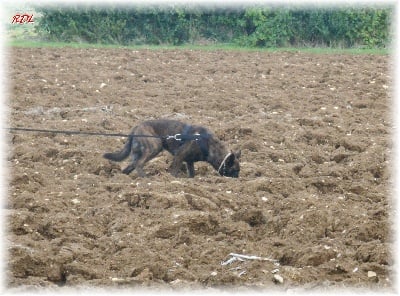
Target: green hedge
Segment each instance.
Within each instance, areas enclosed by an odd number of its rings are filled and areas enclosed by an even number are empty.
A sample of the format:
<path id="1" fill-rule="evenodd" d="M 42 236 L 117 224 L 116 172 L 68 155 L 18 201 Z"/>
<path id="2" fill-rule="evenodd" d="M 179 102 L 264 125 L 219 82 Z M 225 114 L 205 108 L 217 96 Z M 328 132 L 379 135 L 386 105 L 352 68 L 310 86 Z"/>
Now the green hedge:
<path id="1" fill-rule="evenodd" d="M 141 44 L 148 44 L 157 45 L 161 44 L 172 45 L 207 42 L 218 43 L 228 43 L 253 47 L 321 46 L 336 47 L 357 47 L 378 48 L 387 47 L 390 42 L 390 26 L 393 7 L 377 8 L 368 7 L 335 9 L 323 8 L 307 9 L 259 7 L 243 7 L 209 8 L 174 6 L 153 6 L 117 7 L 107 6 L 97 7 L 79 5 L 81 6 L 49 7 L 42 7 L 36 8 L 42 15 L 36 26 L 37 31 L 43 39 L 50 41 L 99 43 L 128 45 Z"/>

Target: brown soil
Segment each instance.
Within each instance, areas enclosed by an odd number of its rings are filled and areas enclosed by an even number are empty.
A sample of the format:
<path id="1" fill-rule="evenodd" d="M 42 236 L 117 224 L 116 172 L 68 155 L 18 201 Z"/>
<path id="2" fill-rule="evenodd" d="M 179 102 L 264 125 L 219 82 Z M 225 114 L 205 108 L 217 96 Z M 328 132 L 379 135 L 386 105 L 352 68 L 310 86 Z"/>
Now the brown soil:
<path id="1" fill-rule="evenodd" d="M 122 148 L 125 138 L 20 132 L 9 134 L 10 152 L 8 157 L 11 174 L 7 210 L 8 287 L 14 289 L 47 287 L 61 289 L 80 286 L 126 288 L 130 287 L 191 288 L 231 288 L 235 287 L 289 289 L 367 288 L 380 290 L 393 288 L 393 243 L 391 224 L 391 120 L 390 111 L 391 73 L 390 56 L 360 55 L 216 51 L 99 49 L 14 49 L 10 51 L 10 126 L 18 127 L 115 133 L 128 133 L 132 127 L 144 120 L 155 118 L 171 118 L 207 126 L 232 148 L 242 148 L 240 179 L 222 178 L 208 163 L 195 163 L 196 175 L 194 179 L 172 177 L 167 170 L 172 157 L 165 152 L 145 167 L 148 178 L 139 178 L 134 171 L 129 177 L 120 173 L 126 163 L 112 163 L 102 158 L 102 153 Z M 257 256 L 274 260 L 246 259 L 228 263 L 230 253 Z"/>

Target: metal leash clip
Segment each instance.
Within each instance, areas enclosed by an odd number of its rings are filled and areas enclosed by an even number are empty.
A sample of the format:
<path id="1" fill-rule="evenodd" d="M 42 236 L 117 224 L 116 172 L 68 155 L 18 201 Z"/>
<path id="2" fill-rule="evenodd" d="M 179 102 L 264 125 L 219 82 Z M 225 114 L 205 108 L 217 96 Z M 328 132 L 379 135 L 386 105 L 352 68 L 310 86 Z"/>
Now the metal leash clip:
<path id="1" fill-rule="evenodd" d="M 175 134 L 173 137 L 175 140 L 180 141 L 182 140 L 182 137 L 181 136 L 183 135 L 179 134 Z"/>
<path id="2" fill-rule="evenodd" d="M 181 141 L 194 140 L 196 141 L 200 139 L 201 135 L 202 134 L 197 133 L 192 135 L 183 135 L 178 133 L 178 134 L 173 135 L 169 136 L 165 139 L 168 139 L 166 140 L 173 139 L 177 141 Z"/>
<path id="3" fill-rule="evenodd" d="M 193 135 L 195 136 L 194 140 L 197 141 L 200 139 L 201 135 L 202 134 L 197 133 Z"/>
<path id="4" fill-rule="evenodd" d="M 176 135 L 171 135 L 166 138 L 167 140 L 172 139 L 179 141 L 180 141 L 182 140 L 181 135 L 182 134 L 174 134 Z"/>

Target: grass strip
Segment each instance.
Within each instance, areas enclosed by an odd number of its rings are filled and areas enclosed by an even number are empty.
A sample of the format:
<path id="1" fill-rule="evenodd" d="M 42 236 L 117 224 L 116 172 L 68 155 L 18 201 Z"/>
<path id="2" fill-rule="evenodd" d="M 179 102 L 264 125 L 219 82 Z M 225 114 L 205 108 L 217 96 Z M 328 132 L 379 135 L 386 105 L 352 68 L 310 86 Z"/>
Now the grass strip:
<path id="1" fill-rule="evenodd" d="M 223 50 L 224 51 L 234 51 L 257 52 L 299 52 L 315 54 L 348 54 L 361 55 L 365 54 L 382 55 L 386 55 L 392 52 L 388 49 L 377 49 L 355 48 L 331 48 L 325 47 L 321 48 L 315 47 L 273 48 L 259 48 L 241 47 L 236 45 L 230 44 L 200 45 L 183 45 L 179 46 L 163 45 L 139 45 L 125 46 L 109 44 L 97 44 L 81 43 L 51 42 L 24 40 L 12 40 L 5 43 L 8 47 L 31 48 L 73 48 L 82 49 L 86 48 L 109 49 L 119 49 L 142 50 L 192 50 L 215 51 Z"/>

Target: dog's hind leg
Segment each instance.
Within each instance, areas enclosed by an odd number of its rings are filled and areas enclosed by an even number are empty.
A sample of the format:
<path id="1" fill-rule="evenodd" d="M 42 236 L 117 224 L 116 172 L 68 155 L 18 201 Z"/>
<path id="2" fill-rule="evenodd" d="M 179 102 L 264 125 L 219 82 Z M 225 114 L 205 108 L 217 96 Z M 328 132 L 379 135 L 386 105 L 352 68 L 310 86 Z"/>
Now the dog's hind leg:
<path id="1" fill-rule="evenodd" d="M 141 158 L 142 154 L 142 148 L 140 143 L 136 141 L 133 140 L 131 146 L 131 152 L 130 150 L 131 156 L 131 162 L 126 168 L 122 170 L 122 173 L 127 174 L 131 173 L 136 167 L 138 160 Z"/>
<path id="2" fill-rule="evenodd" d="M 131 173 L 136 167 L 138 159 L 140 158 L 140 154 L 138 153 L 133 153 L 132 156 L 132 160 L 130 164 L 124 169 L 123 168 L 122 173 L 127 174 Z"/>
<path id="3" fill-rule="evenodd" d="M 158 155 L 162 150 L 163 149 L 161 140 L 157 139 L 152 139 L 154 140 L 148 141 L 144 146 L 143 142 L 140 148 L 140 152 L 136 152 L 136 149 L 132 157 L 133 157 L 132 163 L 126 168 L 125 168 L 123 172 L 127 171 L 128 175 L 132 170 L 136 169 L 137 174 L 141 177 L 146 177 L 146 173 L 145 175 L 143 168 L 146 163 Z"/>

